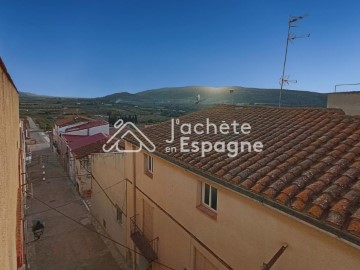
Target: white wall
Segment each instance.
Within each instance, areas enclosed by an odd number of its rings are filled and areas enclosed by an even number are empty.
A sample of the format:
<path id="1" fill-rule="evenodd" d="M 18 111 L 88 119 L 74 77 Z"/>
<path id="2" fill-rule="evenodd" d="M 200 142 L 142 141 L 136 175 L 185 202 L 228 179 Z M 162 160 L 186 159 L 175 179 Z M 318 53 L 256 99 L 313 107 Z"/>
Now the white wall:
<path id="1" fill-rule="evenodd" d="M 67 132 L 64 134 L 73 135 L 92 135 L 100 133 L 109 134 L 109 124 L 107 124 L 105 125 L 100 126 L 89 128 L 91 129 L 84 129 L 73 131 Z"/>
<path id="2" fill-rule="evenodd" d="M 56 130 L 57 128 L 57 133 L 58 135 L 65 132 L 66 129 L 77 126 L 87 123 L 86 121 L 82 122 L 79 122 L 74 124 L 68 125 L 61 127 L 57 127 Z"/>

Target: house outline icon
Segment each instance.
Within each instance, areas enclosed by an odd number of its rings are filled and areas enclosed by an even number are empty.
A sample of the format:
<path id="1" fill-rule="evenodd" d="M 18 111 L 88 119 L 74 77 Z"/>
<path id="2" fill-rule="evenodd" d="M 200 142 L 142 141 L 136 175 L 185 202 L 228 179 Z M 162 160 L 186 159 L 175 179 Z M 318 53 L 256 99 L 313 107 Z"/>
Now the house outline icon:
<path id="1" fill-rule="evenodd" d="M 149 152 L 153 152 L 156 150 L 156 146 L 153 143 L 135 124 L 131 122 L 126 122 L 125 125 L 123 119 L 119 119 L 114 125 L 115 128 L 118 129 L 106 142 L 103 146 L 102 150 L 107 153 L 112 152 L 116 147 L 116 151 L 120 153 L 130 153 L 139 152 L 143 149 L 147 150 Z M 121 149 L 119 147 L 119 141 L 130 134 L 139 142 L 139 147 L 136 149 L 129 150 Z M 124 133 L 120 138 L 120 139 L 116 137 L 126 126 L 130 126 L 131 127 L 141 135 L 143 140 L 142 140 L 131 130 L 130 129 L 125 132 Z M 117 141 L 108 148 L 105 147 L 112 141 L 115 140 Z M 151 147 L 148 147 L 143 141 L 147 142 Z"/>

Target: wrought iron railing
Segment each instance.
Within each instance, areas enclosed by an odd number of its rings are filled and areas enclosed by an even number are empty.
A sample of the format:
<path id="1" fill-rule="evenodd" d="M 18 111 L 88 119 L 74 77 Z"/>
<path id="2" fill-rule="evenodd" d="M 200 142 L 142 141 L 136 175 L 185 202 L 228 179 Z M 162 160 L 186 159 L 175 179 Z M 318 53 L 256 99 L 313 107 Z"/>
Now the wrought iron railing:
<path id="1" fill-rule="evenodd" d="M 151 240 L 148 240 L 144 233 L 137 224 L 137 215 L 136 215 L 130 218 L 130 225 L 131 237 L 135 244 L 142 253 L 146 259 L 150 262 L 157 260 L 159 236 Z"/>

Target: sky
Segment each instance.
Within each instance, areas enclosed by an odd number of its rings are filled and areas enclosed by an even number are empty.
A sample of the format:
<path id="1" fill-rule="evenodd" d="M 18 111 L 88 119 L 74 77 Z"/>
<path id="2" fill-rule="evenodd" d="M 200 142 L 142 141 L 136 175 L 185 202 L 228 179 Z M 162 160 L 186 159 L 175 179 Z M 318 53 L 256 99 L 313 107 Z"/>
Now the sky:
<path id="1" fill-rule="evenodd" d="M 289 84 L 285 88 L 323 92 L 333 92 L 335 83 L 360 83 L 360 15 L 360 0 L 316 0 L 152 0 L 86 1 L 10 0 L 6 1 L 0 0 L 0 54 L 18 89 L 22 91 L 55 96 L 96 97 L 122 91 L 133 92 L 164 87 L 191 86 L 236 86 L 266 88 L 278 88 L 283 66 L 288 17 L 309 14 L 292 31 L 298 35 L 310 33 L 310 38 L 297 39 L 289 45 L 286 75 L 298 82 Z M 352 87 L 343 87 L 338 90 L 357 90 Z"/>

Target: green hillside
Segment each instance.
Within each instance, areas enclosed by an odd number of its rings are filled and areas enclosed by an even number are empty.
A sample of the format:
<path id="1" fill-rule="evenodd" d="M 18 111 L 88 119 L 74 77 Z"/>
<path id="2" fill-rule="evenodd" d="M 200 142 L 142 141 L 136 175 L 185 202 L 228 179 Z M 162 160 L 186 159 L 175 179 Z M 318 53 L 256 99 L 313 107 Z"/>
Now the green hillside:
<path id="1" fill-rule="evenodd" d="M 243 104 L 272 105 L 277 105 L 279 97 L 279 89 L 273 89 L 244 88 L 239 86 L 215 88 L 207 87 L 189 86 L 191 87 L 185 87 L 165 88 L 149 90 L 133 94 L 123 92 L 110 95 L 100 98 L 99 99 L 105 102 L 114 103 L 150 104 L 164 105 L 177 104 L 189 105 L 195 103 L 198 95 L 200 95 L 201 103 L 203 105 L 230 103 Z M 298 106 L 321 107 L 326 107 L 326 94 L 305 91 L 289 90 L 283 90 L 282 95 L 282 106 Z M 231 95 L 230 90 L 234 90 Z"/>
<path id="2" fill-rule="evenodd" d="M 20 92 L 20 112 L 22 116 L 32 116 L 41 128 L 48 129 L 53 125 L 54 120 L 65 115 L 81 114 L 98 119 L 103 119 L 107 120 L 109 114 L 120 116 L 132 115 L 136 115 L 140 123 L 154 123 L 163 121 L 173 117 L 178 117 L 184 114 L 215 104 L 240 104 L 278 106 L 279 93 L 279 89 L 269 89 L 245 88 L 236 86 L 215 88 L 209 87 L 189 86 L 191 87 L 179 87 L 155 89 L 132 94 L 127 92 L 116 93 L 102 97 L 94 98 L 75 98 L 53 97 L 28 93 Z M 282 106 L 289 106 L 326 107 L 326 94 L 305 91 L 285 90 L 282 93 Z M 195 104 L 199 94 L 200 96 L 200 104 Z"/>

